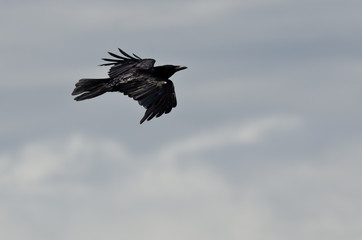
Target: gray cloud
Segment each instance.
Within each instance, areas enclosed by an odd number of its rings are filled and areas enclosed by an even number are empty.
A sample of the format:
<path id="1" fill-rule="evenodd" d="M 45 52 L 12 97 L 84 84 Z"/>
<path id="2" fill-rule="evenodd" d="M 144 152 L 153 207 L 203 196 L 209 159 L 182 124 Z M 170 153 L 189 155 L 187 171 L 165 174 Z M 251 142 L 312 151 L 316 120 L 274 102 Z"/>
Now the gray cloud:
<path id="1" fill-rule="evenodd" d="M 360 176 L 361 115 L 360 105 L 361 99 L 361 3 L 354 1 L 273 1 L 269 0 L 253 1 L 113 1 L 10 1 L 1 2 L 0 12 L 2 36 L 0 40 L 0 111 L 0 231 L 5 239 L 186 239 L 361 239 Z M 83 102 L 74 102 L 70 94 L 76 80 L 85 77 L 105 77 L 108 69 L 97 66 L 108 51 L 114 51 L 118 47 L 143 57 L 157 58 L 157 64 L 172 63 L 186 65 L 188 69 L 173 76 L 179 106 L 169 114 L 140 126 L 138 122 L 145 111 L 136 102 L 116 93 Z"/>

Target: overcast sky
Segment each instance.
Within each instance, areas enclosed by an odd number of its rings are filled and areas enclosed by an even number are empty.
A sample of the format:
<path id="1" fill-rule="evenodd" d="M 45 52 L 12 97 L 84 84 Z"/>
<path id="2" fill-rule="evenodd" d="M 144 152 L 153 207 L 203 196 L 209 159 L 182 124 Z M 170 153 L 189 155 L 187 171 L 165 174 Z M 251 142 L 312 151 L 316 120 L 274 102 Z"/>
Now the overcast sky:
<path id="1" fill-rule="evenodd" d="M 97 240 L 101 239 L 164 240 L 241 240 L 306 240 L 358 240 L 362 239 L 362 109 L 362 1 L 352 0 L 264 0 L 103 1 L 47 1 L 1 0 L 0 5 L 0 111 L 0 238 L 15 240 Z M 158 64 L 185 65 L 189 68 L 172 76 L 179 105 L 171 113 L 139 125 L 145 110 L 134 101 L 118 93 L 110 93 L 88 101 L 76 102 L 70 95 L 77 80 L 86 77 L 106 77 L 108 68 L 98 66 L 109 51 L 116 51 L 118 47 L 144 58 L 155 58 Z"/>

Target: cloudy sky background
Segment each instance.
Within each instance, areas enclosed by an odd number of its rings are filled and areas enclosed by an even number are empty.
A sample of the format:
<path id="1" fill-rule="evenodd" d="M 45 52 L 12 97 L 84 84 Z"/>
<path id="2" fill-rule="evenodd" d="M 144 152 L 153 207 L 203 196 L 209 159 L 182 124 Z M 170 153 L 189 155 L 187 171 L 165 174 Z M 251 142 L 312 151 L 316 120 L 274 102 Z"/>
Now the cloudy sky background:
<path id="1" fill-rule="evenodd" d="M 0 52 L 0 233 L 1 239 L 24 240 L 51 239 L 55 240 L 102 239 L 168 240 L 233 239 L 274 240 L 335 239 L 358 240 L 362 238 L 362 110 L 362 2 L 351 0 L 262 0 L 106 1 L 11 1 L 1 0 L 0 5 Z M 70 94 L 76 81 L 84 77 L 105 77 L 109 68 L 97 66 L 108 51 L 115 51 L 118 47 L 142 57 L 156 58 L 158 64 L 178 64 L 190 67 L 173 76 L 179 105 L 169 115 L 138 125 L 145 110 L 132 100 L 114 92 L 85 102 L 75 102 Z"/>

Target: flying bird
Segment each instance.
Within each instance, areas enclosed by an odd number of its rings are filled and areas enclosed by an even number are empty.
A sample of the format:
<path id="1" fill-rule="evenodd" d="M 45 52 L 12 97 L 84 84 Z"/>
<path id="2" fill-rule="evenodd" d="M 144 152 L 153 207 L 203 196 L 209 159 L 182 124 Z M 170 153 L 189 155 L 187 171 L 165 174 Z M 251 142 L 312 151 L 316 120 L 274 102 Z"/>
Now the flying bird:
<path id="1" fill-rule="evenodd" d="M 78 95 L 74 100 L 80 101 L 96 97 L 107 92 L 120 92 L 132 98 L 145 108 L 146 112 L 140 122 L 141 125 L 146 119 L 148 121 L 155 117 L 160 117 L 161 115 L 169 113 L 172 109 L 176 107 L 177 103 L 173 82 L 169 79 L 175 72 L 188 68 L 184 66 L 167 65 L 155 66 L 155 59 L 145 58 L 143 59 L 134 54 L 132 56 L 120 49 L 118 49 L 123 56 L 108 52 L 113 58 L 103 58 L 102 60 L 109 62 L 99 66 L 111 66 L 108 74 L 109 78 L 93 79 L 87 78 L 81 79 L 75 84 L 75 88 L 71 95 Z"/>

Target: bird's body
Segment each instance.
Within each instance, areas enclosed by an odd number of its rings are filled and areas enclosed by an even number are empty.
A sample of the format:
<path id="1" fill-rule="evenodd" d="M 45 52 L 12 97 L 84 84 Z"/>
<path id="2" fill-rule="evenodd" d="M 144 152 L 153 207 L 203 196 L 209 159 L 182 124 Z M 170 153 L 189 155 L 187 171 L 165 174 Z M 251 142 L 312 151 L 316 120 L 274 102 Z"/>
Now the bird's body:
<path id="1" fill-rule="evenodd" d="M 107 92 L 121 92 L 137 101 L 147 109 L 144 116 L 140 121 L 141 125 L 145 121 L 169 113 L 177 104 L 173 82 L 169 78 L 176 72 L 187 67 L 170 65 L 154 66 L 156 60 L 152 59 L 142 59 L 135 55 L 131 56 L 120 49 L 119 50 L 123 55 L 122 57 L 110 52 L 108 53 L 116 59 L 102 59 L 111 63 L 102 64 L 101 66 L 113 65 L 108 72 L 109 78 L 99 79 L 80 79 L 76 85 L 72 95 L 79 95 L 74 99 L 78 101 L 96 97 Z"/>

